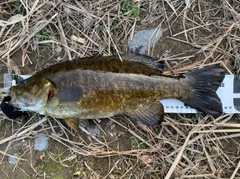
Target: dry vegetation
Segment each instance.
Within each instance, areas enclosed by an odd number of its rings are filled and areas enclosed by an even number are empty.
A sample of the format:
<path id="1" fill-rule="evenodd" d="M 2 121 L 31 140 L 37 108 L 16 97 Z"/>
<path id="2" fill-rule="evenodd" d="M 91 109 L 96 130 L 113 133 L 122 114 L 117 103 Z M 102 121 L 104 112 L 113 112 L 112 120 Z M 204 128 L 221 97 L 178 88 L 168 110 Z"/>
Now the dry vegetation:
<path id="1" fill-rule="evenodd" d="M 57 1 L 37 0 L 2 0 L 0 4 L 0 39 L 1 75 L 6 72 L 21 74 L 26 73 L 32 73 L 58 61 L 80 57 L 96 55 L 116 55 L 128 52 L 127 39 L 132 37 L 133 33 L 140 29 L 147 29 L 155 27 L 163 28 L 163 36 L 155 46 L 147 52 L 150 55 L 166 62 L 166 74 L 184 72 L 202 66 L 221 63 L 228 73 L 238 74 L 239 70 L 240 50 L 240 0 L 218 0 L 214 1 L 204 0 L 153 0 L 117 1 L 104 0 L 94 1 L 61 0 Z M 70 131 L 56 120 L 29 113 L 27 122 L 23 120 L 11 121 L 1 114 L 0 167 L 1 178 L 17 176 L 24 175 L 28 178 L 54 178 L 56 171 L 47 172 L 48 168 L 58 168 L 62 171 L 66 169 L 68 173 L 64 173 L 62 178 L 195 178 L 240 178 L 240 132 L 239 115 L 226 114 L 216 119 L 208 115 L 202 115 L 166 114 L 164 123 L 159 127 L 152 128 L 127 120 L 122 116 L 108 119 L 95 122 L 102 131 L 102 137 L 96 137 L 89 133 L 83 126 L 77 133 Z M 39 133 L 45 133 L 51 138 L 49 151 L 39 154 L 34 153 L 32 139 Z M 12 154 L 10 149 L 21 142 L 20 163 L 13 167 L 9 166 L 7 159 Z M 48 159 L 56 162 L 52 167 L 43 162 Z M 117 128 L 115 133 L 108 132 Z M 75 40 L 80 37 L 80 43 Z M 1 93 L 2 98 L 7 94 Z M 40 155 L 38 159 L 35 155 Z"/>

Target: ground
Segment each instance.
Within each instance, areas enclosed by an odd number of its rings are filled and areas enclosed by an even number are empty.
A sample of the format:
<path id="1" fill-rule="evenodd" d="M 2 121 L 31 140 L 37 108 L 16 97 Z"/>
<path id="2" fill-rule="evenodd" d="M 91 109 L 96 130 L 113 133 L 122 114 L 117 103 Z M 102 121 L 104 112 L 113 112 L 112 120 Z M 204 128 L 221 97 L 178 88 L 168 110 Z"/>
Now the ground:
<path id="1" fill-rule="evenodd" d="M 69 0 L 55 1 L 33 0 L 27 1 L 5 1 L 0 3 L 0 40 L 1 71 L 0 79 L 3 84 L 3 73 L 32 74 L 52 64 L 80 57 L 102 55 L 100 56 L 115 55 L 128 52 L 127 41 L 136 32 L 144 29 L 163 28 L 163 35 L 157 43 L 145 53 L 165 63 L 165 74 L 173 75 L 183 73 L 201 66 L 209 66 L 213 64 L 220 64 L 226 69 L 226 73 L 239 74 L 240 46 L 240 33 L 239 29 L 240 11 L 240 0 L 194 1 L 165 0 L 155 1 L 151 0 L 137 1 L 124 0 L 120 1 L 75 1 Z M 125 116 L 121 115 L 112 118 L 92 120 L 89 127 L 84 126 L 84 120 L 78 131 L 73 131 L 62 124 L 59 119 L 49 118 L 28 111 L 24 116 L 15 120 L 11 120 L 1 113 L 0 120 L 1 124 L 0 137 L 0 178 L 49 178 L 53 179 L 78 178 L 108 178 L 112 179 L 121 178 L 240 178 L 240 162 L 239 158 L 240 144 L 239 114 L 226 114 L 216 119 L 209 115 L 197 114 L 165 114 L 164 121 L 161 126 L 151 127 L 132 121 Z M 45 134 L 50 138 L 48 150 L 44 151 L 33 151 L 35 137 L 41 133 Z M 20 161 L 14 165 L 9 163 L 9 156 L 16 154 Z M 73 35 L 85 40 L 84 44 L 74 41 Z M 1 86 L 1 99 L 7 95 Z M 98 130 L 98 135 L 94 135 L 93 128 Z"/>

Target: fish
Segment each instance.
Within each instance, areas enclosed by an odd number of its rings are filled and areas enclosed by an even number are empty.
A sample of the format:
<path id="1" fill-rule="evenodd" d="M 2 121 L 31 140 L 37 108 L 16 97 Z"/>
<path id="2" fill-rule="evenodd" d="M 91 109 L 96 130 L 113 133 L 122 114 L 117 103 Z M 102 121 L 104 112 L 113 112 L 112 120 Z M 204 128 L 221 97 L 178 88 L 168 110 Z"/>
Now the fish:
<path id="1" fill-rule="evenodd" d="M 164 110 L 163 105 L 158 101 L 162 99 L 173 98 L 180 100 L 186 104 L 204 113 L 217 117 L 223 113 L 221 101 L 216 92 L 224 78 L 225 74 L 225 70 L 219 66 L 211 66 L 200 69 L 196 69 L 184 74 L 176 76 L 167 76 L 162 74 L 163 68 L 163 64 L 149 56 L 130 53 L 121 56 L 121 58 L 113 56 L 91 57 L 87 57 L 69 61 L 65 61 L 48 67 L 36 73 L 30 77 L 22 81 L 16 86 L 10 87 L 10 99 L 9 104 L 15 108 L 19 108 L 23 111 L 32 111 L 44 115 L 64 119 L 71 127 L 76 128 L 77 121 L 83 119 L 97 119 L 111 117 L 119 114 L 123 114 L 137 121 L 150 126 L 157 126 L 161 124 L 164 118 Z"/>

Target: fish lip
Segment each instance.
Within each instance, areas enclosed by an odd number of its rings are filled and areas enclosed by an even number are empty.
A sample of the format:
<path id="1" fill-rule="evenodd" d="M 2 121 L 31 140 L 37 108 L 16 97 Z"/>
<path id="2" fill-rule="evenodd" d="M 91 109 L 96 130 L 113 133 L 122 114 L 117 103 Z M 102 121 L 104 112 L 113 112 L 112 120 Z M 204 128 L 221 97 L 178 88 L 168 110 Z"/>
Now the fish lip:
<path id="1" fill-rule="evenodd" d="M 18 109 L 8 103 L 5 103 L 11 101 L 11 96 L 6 96 L 5 98 L 4 96 L 3 102 L 2 100 L 0 107 L 1 105 L 1 109 L 4 114 L 11 119 L 15 119 L 21 115 L 23 113 L 20 111 L 18 111 Z"/>
<path id="2" fill-rule="evenodd" d="M 20 108 L 20 105 L 17 103 L 15 102 L 18 100 L 12 100 L 8 102 L 8 104 L 16 108 Z"/>

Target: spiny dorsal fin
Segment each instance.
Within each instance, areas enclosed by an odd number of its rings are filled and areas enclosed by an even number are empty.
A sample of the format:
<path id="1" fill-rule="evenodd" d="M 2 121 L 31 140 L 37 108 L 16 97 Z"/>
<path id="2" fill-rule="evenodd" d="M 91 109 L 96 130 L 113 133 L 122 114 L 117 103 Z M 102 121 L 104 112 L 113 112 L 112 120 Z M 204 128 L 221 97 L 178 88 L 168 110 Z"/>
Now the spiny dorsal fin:
<path id="1" fill-rule="evenodd" d="M 160 125 L 163 120 L 164 116 L 164 110 L 163 105 L 159 102 L 155 102 L 151 104 L 143 108 L 142 108 L 135 110 L 128 111 L 124 114 L 128 114 L 127 115 L 135 120 L 147 125 L 151 126 L 155 126 Z"/>
<path id="2" fill-rule="evenodd" d="M 158 61 L 154 58 L 149 56 L 139 54 L 131 53 L 127 53 L 129 54 L 125 54 L 121 55 L 122 59 L 125 60 L 131 61 L 140 62 L 148 66 L 148 67 L 157 69 L 163 72 L 164 70 L 164 63 L 162 61 Z"/>

